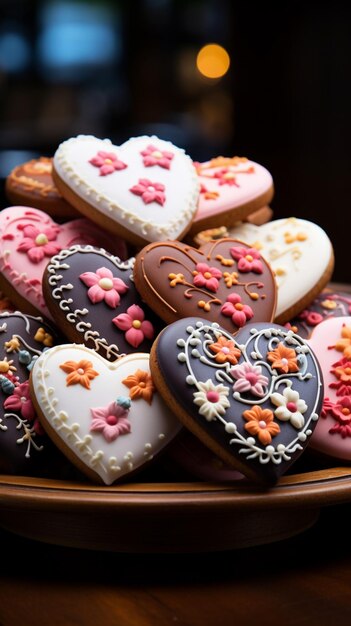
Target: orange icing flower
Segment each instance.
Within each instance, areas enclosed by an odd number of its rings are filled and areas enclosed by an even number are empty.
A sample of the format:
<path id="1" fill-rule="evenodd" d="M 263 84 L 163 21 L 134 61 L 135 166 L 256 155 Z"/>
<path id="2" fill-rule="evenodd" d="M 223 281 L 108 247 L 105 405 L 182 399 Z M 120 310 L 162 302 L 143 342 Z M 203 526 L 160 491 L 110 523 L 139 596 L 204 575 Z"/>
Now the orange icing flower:
<path id="1" fill-rule="evenodd" d="M 138 369 L 135 373 L 130 375 L 121 382 L 131 390 L 129 394 L 131 399 L 134 400 L 141 398 L 143 399 L 151 405 L 153 395 L 156 390 L 151 376 L 148 372 Z"/>
<path id="2" fill-rule="evenodd" d="M 84 359 L 78 362 L 71 361 L 67 361 L 59 366 L 61 369 L 69 375 L 66 378 L 66 385 L 68 386 L 77 384 L 81 384 L 84 388 L 90 389 L 90 381 L 100 374 L 94 370 L 90 361 Z"/>
<path id="3" fill-rule="evenodd" d="M 341 381 L 345 383 L 351 383 L 351 362 L 347 360 L 343 359 L 343 360 L 339 362 L 341 366 L 338 366 L 331 370 L 334 375 Z"/>
<path id="4" fill-rule="evenodd" d="M 285 373 L 292 372 L 296 372 L 300 369 L 297 363 L 297 356 L 295 350 L 287 347 L 282 343 L 280 342 L 277 346 L 275 350 L 267 353 L 267 360 L 271 362 L 273 368 L 281 371 Z"/>
<path id="5" fill-rule="evenodd" d="M 278 424 L 274 422 L 274 415 L 272 411 L 268 409 L 262 409 L 259 405 L 254 405 L 251 409 L 244 411 L 243 416 L 246 421 L 245 428 L 250 434 L 257 437 L 262 445 L 267 445 L 271 443 L 273 437 L 280 432 L 280 428 Z"/>
<path id="6" fill-rule="evenodd" d="M 215 353 L 215 361 L 219 363 L 229 362 L 233 365 L 237 364 L 239 358 L 241 354 L 241 350 L 237 348 L 232 340 L 229 340 L 222 336 L 220 336 L 216 342 L 209 345 L 210 350 Z"/>
<path id="7" fill-rule="evenodd" d="M 337 341 L 334 347 L 338 351 L 342 352 L 345 357 L 350 359 L 351 357 L 351 327 L 345 326 L 344 325 L 341 332 L 341 336 L 342 338 Z"/>

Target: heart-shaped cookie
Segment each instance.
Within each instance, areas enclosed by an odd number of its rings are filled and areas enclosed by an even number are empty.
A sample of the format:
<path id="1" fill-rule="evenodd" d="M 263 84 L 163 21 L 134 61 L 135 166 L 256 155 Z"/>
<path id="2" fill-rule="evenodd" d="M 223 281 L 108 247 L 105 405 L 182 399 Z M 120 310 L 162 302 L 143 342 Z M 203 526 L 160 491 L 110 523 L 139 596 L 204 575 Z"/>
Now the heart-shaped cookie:
<path id="1" fill-rule="evenodd" d="M 111 484 L 138 469 L 157 455 L 180 431 L 182 425 L 171 412 L 156 389 L 150 374 L 148 353 L 130 354 L 110 364 L 96 352 L 82 345 L 62 344 L 47 351 L 35 362 L 30 379 L 32 397 L 44 427 L 61 450 L 77 467 L 94 481 Z"/>
<path id="2" fill-rule="evenodd" d="M 242 223 L 229 230 L 229 236 L 240 239 L 260 251 L 275 272 L 278 289 L 275 322 L 282 324 L 288 321 L 307 307 L 326 285 L 330 279 L 334 268 L 334 256 L 332 244 L 326 232 L 318 225 L 312 222 L 298 218 L 292 217 L 275 220 L 261 226 L 246 223 Z"/>
<path id="3" fill-rule="evenodd" d="M 0 287 L 21 311 L 34 315 L 41 314 L 51 319 L 49 311 L 45 303 L 42 290 L 42 279 L 44 270 L 50 258 L 61 250 L 75 244 L 88 244 L 106 248 L 117 254 L 122 258 L 126 258 L 126 246 L 124 241 L 112 236 L 86 218 L 81 218 L 62 224 L 57 224 L 49 215 L 37 209 L 18 206 L 14 206 L 1 210 L 0 218 Z"/>
<path id="4" fill-rule="evenodd" d="M 315 450 L 331 458 L 351 461 L 351 316 L 330 318 L 317 325 L 307 341 L 317 356 L 323 374 L 325 391 L 323 406 L 319 420 L 310 442 L 311 449 Z"/>
<path id="5" fill-rule="evenodd" d="M 43 292 L 48 307 L 57 324 L 70 341 L 84 344 L 100 353 L 106 359 L 113 361 L 122 354 L 139 351 L 149 352 L 153 340 L 164 324 L 142 300 L 135 287 L 133 277 L 134 257 L 123 261 L 104 250 L 88 246 L 75 245 L 52 257 L 45 270 L 43 278 Z"/>
<path id="6" fill-rule="evenodd" d="M 197 211 L 194 217 L 188 236 L 193 237 L 202 230 L 222 226 L 232 226 L 238 221 L 245 219 L 249 214 L 263 207 L 272 200 L 274 193 L 273 179 L 269 171 L 261 165 L 244 157 L 218 157 L 204 163 L 195 163 L 200 183 L 200 194 Z"/>
<path id="7" fill-rule="evenodd" d="M 216 324 L 210 324 L 200 318 L 186 318 L 173 323 L 162 330 L 152 347 L 150 361 L 152 375 L 161 394 L 183 424 L 218 456 L 250 478 L 263 484 L 272 485 L 299 457 L 307 445 L 317 422 L 323 397 L 323 383 L 318 363 L 311 349 L 302 338 L 283 327 L 275 324 L 249 324 L 240 330 L 235 337 Z"/>
<path id="8" fill-rule="evenodd" d="M 261 257 L 260 253 L 239 241 L 232 239 L 223 239 L 205 244 L 199 250 L 180 242 L 166 242 L 150 244 L 142 249 L 136 256 L 134 275 L 135 284 L 142 297 L 165 322 L 170 323 L 181 317 L 204 315 L 209 321 L 218 322 L 232 334 L 248 322 L 271 321 L 274 315 L 276 300 L 276 286 L 273 274 L 267 262 Z"/>
<path id="9" fill-rule="evenodd" d="M 328 319 L 335 317 L 341 317 L 350 316 L 351 312 L 351 293 L 329 287 L 322 290 L 322 292 L 315 298 L 311 304 L 298 315 L 290 320 L 285 326 L 292 329 L 303 338 L 309 338 L 314 331 L 317 325 Z"/>
<path id="10" fill-rule="evenodd" d="M 54 156 L 53 178 L 58 188 L 67 201 L 88 217 L 138 246 L 168 238 L 174 240 L 182 237 L 189 228 L 197 207 L 200 186 L 192 160 L 184 151 L 168 141 L 162 140 L 155 136 L 145 136 L 132 138 L 120 146 L 113 145 L 110 140 L 83 135 L 66 140 L 60 144 Z"/>
<path id="11" fill-rule="evenodd" d="M 38 317 L 34 317 L 17 312 L 6 313 L 1 311 L 0 319 L 0 471 L 8 474 L 34 476 L 34 475 L 49 476 L 53 474 L 60 475 L 64 461 L 67 466 L 67 461 L 59 452 L 41 426 L 31 400 L 29 385 L 30 368 L 43 351 L 58 341 L 59 337 L 55 330 Z"/>

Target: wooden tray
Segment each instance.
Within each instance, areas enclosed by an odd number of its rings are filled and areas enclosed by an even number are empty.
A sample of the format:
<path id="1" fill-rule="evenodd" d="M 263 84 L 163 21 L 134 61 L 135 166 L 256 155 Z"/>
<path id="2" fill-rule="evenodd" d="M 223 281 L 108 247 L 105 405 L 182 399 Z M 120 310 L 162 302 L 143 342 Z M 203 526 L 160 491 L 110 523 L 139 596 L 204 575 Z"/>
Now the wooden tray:
<path id="1" fill-rule="evenodd" d="M 351 467 L 334 467 L 284 476 L 273 489 L 262 491 L 245 480 L 234 483 L 170 482 L 159 483 L 155 482 L 133 483 L 109 487 L 55 480 L 0 475 L 0 527 L 24 537 L 52 544 L 85 549 L 135 553 L 220 551 L 268 543 L 284 539 L 304 531 L 315 523 L 322 507 L 351 502 Z"/>

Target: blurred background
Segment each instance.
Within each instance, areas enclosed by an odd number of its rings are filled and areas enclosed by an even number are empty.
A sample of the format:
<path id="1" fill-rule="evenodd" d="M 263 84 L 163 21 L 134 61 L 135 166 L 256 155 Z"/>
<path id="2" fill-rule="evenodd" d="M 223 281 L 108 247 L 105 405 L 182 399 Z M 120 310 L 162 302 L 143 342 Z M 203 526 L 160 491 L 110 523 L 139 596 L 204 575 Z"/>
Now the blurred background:
<path id="1" fill-rule="evenodd" d="M 37 156 L 52 156 L 61 141 L 78 134 L 90 134 L 120 143 L 137 134 L 155 134 L 184 148 L 194 160 L 203 161 L 216 156 L 245 156 L 266 166 L 274 178 L 275 195 L 271 204 L 275 218 L 295 216 L 316 222 L 327 232 L 334 246 L 336 261 L 334 281 L 351 282 L 348 252 L 351 217 L 350 204 L 351 6 L 337 1 L 332 3 L 291 1 L 257 3 L 221 0 L 146 0 L 115 2 L 104 0 L 0 0 L 0 175 L 2 183 L 13 166 Z M 6 199 L 1 196 L 2 206 L 7 206 Z"/>

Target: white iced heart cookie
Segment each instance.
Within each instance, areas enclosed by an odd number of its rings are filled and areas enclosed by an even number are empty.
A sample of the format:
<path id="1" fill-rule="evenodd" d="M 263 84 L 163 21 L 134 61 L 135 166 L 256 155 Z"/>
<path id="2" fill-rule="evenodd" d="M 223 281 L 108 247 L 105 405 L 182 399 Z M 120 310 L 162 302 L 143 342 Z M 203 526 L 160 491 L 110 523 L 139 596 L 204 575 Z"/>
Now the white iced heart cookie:
<path id="1" fill-rule="evenodd" d="M 43 426 L 61 451 L 82 471 L 94 481 L 111 484 L 139 468 L 161 451 L 175 436 L 181 428 L 180 423 L 168 408 L 155 388 L 149 369 L 149 355 L 145 353 L 130 354 L 111 364 L 93 350 L 77 344 L 62 344 L 46 351 L 36 361 L 31 373 L 30 381 L 32 398 Z"/>
<path id="2" fill-rule="evenodd" d="M 259 250 L 261 255 L 267 260 L 275 274 L 278 289 L 275 319 L 277 323 L 283 324 L 288 321 L 309 305 L 325 286 L 331 277 L 334 267 L 334 256 L 331 241 L 323 229 L 315 223 L 295 217 L 290 217 L 271 221 L 261 226 L 245 223 L 241 223 L 230 229 L 229 236 L 239 239 Z"/>
<path id="3" fill-rule="evenodd" d="M 180 239 L 189 229 L 197 208 L 200 186 L 193 162 L 184 150 L 167 141 L 162 140 L 154 136 L 143 136 L 130 139 L 120 146 L 113 145 L 109 139 L 99 139 L 93 136 L 82 135 L 68 139 L 60 144 L 54 156 L 53 167 L 53 177 L 60 192 L 73 206 L 99 224 L 122 236 L 133 244 L 138 245 L 166 239 Z"/>

